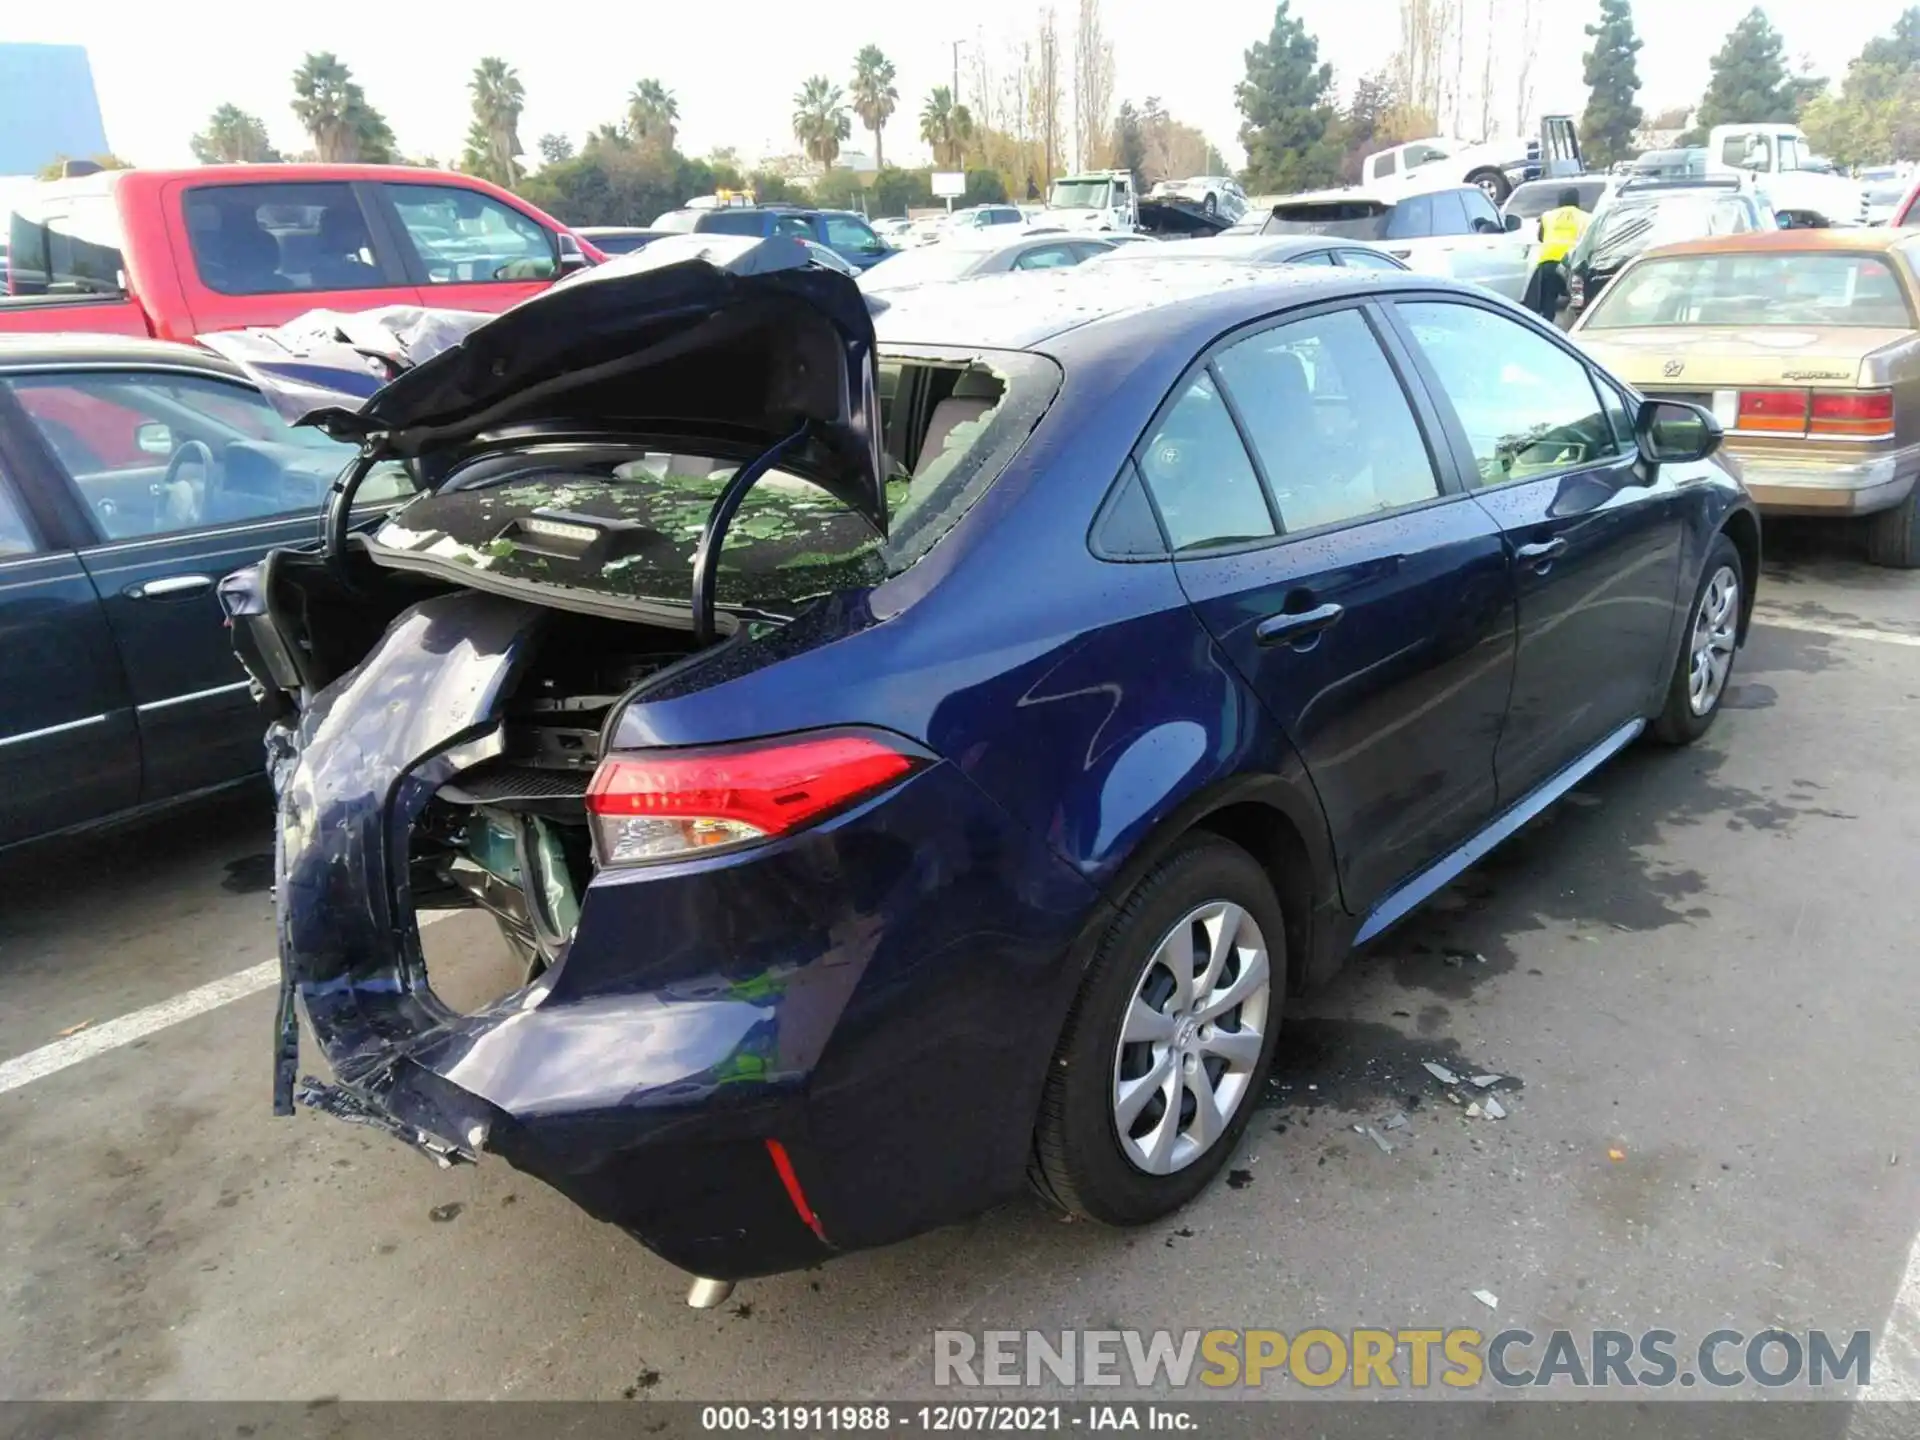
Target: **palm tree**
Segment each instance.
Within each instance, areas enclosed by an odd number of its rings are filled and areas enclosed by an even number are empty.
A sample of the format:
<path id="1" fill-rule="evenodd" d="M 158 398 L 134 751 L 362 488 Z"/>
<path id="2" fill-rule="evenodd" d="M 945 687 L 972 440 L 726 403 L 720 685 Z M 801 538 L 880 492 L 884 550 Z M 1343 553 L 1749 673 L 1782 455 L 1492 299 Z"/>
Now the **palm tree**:
<path id="1" fill-rule="evenodd" d="M 628 100 L 627 125 L 628 134 L 636 144 L 665 153 L 673 148 L 675 136 L 675 122 L 679 117 L 676 98 L 657 79 L 645 79 L 636 85 Z"/>
<path id="2" fill-rule="evenodd" d="M 808 79 L 794 98 L 793 132 L 810 158 L 829 170 L 839 154 L 841 143 L 851 136 L 851 122 L 846 112 L 844 92 L 824 76 L 815 76 Z"/>
<path id="3" fill-rule="evenodd" d="M 936 162 L 951 170 L 962 166 L 966 143 L 972 138 L 974 126 L 970 112 L 965 105 L 955 103 L 952 91 L 947 87 L 934 87 L 921 111 L 920 137 L 933 148 Z"/>
<path id="4" fill-rule="evenodd" d="M 875 169 L 884 168 L 882 130 L 895 111 L 899 97 L 894 85 L 895 67 L 878 47 L 870 44 L 862 48 L 856 56 L 856 66 L 851 88 L 852 107 L 874 138 Z"/>
<path id="5" fill-rule="evenodd" d="M 476 68 L 469 83 L 474 115 L 468 155 L 468 169 L 506 187 L 516 184 L 520 177 L 518 158 L 521 148 L 516 125 L 524 107 L 525 90 L 517 74 L 502 58 L 485 56 Z"/>
<path id="6" fill-rule="evenodd" d="M 205 130 L 190 139 L 190 149 L 202 164 L 226 164 L 277 161 L 282 157 L 271 147 L 263 121 L 229 103 L 221 105 L 212 115 Z"/>
<path id="7" fill-rule="evenodd" d="M 359 158 L 359 132 L 355 112 L 366 107 L 348 68 L 333 52 L 309 52 L 292 78 L 295 94 L 292 109 L 313 140 L 316 160 L 328 162 L 350 161 Z"/>

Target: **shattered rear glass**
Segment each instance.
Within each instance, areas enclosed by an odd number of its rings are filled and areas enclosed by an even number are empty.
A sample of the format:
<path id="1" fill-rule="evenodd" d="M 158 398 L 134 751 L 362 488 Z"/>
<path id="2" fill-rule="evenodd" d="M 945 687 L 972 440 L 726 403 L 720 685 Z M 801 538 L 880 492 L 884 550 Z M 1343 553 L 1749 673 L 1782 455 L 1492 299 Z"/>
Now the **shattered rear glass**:
<path id="1" fill-rule="evenodd" d="M 1006 466 L 1041 417 L 1058 387 L 1059 369 L 1043 357 L 1014 353 L 926 353 L 882 359 L 879 377 L 888 447 L 909 450 L 911 465 L 889 453 L 886 494 L 891 533 L 887 538 L 804 476 L 774 469 L 747 494 L 727 532 L 716 579 L 720 607 L 779 616 L 793 613 L 799 601 L 841 589 L 872 587 L 916 562 L 957 522 Z M 398 510 L 374 536 L 373 555 L 384 563 L 587 592 L 594 596 L 688 606 L 694 557 L 710 508 L 743 458 L 675 454 L 630 443 L 523 443 L 472 460 L 439 488 Z M 920 396 L 918 416 L 906 408 Z"/>

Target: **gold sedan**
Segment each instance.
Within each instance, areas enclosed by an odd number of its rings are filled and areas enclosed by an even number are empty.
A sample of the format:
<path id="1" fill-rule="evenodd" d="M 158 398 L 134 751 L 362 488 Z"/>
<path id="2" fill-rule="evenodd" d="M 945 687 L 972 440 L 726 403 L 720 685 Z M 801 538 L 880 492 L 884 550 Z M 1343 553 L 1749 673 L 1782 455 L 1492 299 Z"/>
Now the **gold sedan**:
<path id="1" fill-rule="evenodd" d="M 1726 431 L 1723 453 L 1735 456 L 1745 485 L 1765 514 L 1869 516 L 1869 558 L 1887 566 L 1920 567 L 1920 340 L 1914 299 L 1920 291 L 1920 234 L 1903 229 L 1758 232 L 1649 249 L 1620 273 L 1575 325 L 1572 337 L 1609 369 L 1651 397 L 1686 400 L 1711 409 Z"/>

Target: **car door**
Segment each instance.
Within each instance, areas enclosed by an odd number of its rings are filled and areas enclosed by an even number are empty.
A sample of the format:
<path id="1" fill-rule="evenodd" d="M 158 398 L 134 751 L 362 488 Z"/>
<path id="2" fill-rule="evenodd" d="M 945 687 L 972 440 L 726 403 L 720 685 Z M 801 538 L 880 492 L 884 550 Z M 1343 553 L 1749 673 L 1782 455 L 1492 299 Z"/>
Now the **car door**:
<path id="1" fill-rule="evenodd" d="M 1647 714 L 1670 664 L 1683 542 L 1683 482 L 1659 476 L 1649 485 L 1631 440 L 1621 394 L 1572 349 L 1520 317 L 1463 299 L 1406 299 L 1392 305 L 1449 426 L 1460 469 L 1507 540 L 1518 598 L 1519 634 L 1512 704 L 1495 759 L 1502 803 L 1510 803 Z"/>
<path id="2" fill-rule="evenodd" d="M 1536 226 L 1508 230 L 1504 219 L 1483 190 L 1470 186 L 1454 192 L 1466 214 L 1469 234 L 1459 242 L 1460 250 L 1474 252 L 1486 278 L 1477 282 L 1505 297 L 1519 302 L 1525 295 L 1537 251 Z"/>
<path id="3" fill-rule="evenodd" d="M 420 304 L 420 298 L 373 197 L 375 187 L 344 181 L 224 184 L 211 179 L 206 183 L 181 180 L 164 188 L 162 206 L 176 256 L 183 257 L 175 271 L 196 333 L 278 325 L 309 309 L 363 310 L 391 304 Z"/>
<path id="4" fill-rule="evenodd" d="M 141 757 L 140 801 L 145 804 L 246 777 L 260 770 L 260 722 L 229 640 L 214 589 L 220 578 L 278 546 L 313 541 L 326 488 L 351 456 L 351 449 L 313 431 L 287 428 L 254 390 L 209 369 L 122 365 L 15 373 L 4 382 L 39 444 L 41 457 L 89 521 L 77 555 L 100 598 L 137 718 Z M 370 503 L 393 494 L 396 476 L 389 472 L 373 476 L 361 494 Z M 128 459 L 127 430 L 135 435 L 133 458 Z"/>
<path id="5" fill-rule="evenodd" d="M 557 235 L 531 216 L 482 191 L 460 186 L 386 180 L 375 187 L 410 279 L 419 287 L 423 305 L 497 313 L 546 289 L 560 274 L 561 252 Z"/>
<path id="6" fill-rule="evenodd" d="M 1326 813 L 1349 908 L 1363 913 L 1395 885 L 1427 867 L 1489 819 L 1495 803 L 1494 750 L 1508 698 L 1514 640 L 1512 584 L 1498 527 L 1458 486 L 1437 420 L 1407 386 L 1372 306 L 1341 305 L 1280 323 L 1222 346 L 1182 382 L 1139 448 L 1136 462 L 1167 531 L 1181 584 L 1224 656 L 1262 699 L 1304 760 Z"/>
<path id="7" fill-rule="evenodd" d="M 821 242 L 850 263 L 861 269 L 871 268 L 891 252 L 869 226 L 856 216 L 829 213 L 820 217 L 822 231 Z"/>
<path id="8" fill-rule="evenodd" d="M 101 818 L 133 806 L 138 798 L 140 757 L 135 721 L 120 663 L 93 585 L 63 530 L 72 520 L 42 494 L 36 507 L 28 500 L 46 477 L 35 472 L 35 454 L 25 450 L 23 420 L 0 386 L 0 847 Z"/>

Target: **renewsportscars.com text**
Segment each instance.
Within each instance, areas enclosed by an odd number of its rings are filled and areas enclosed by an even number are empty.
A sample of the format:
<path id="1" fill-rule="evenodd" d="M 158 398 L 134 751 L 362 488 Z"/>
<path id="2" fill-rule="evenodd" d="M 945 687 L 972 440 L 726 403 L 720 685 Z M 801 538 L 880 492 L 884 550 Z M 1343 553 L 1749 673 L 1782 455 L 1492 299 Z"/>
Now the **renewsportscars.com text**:
<path id="1" fill-rule="evenodd" d="M 1664 1329 L 1533 1332 L 1516 1328 L 1488 1334 L 1471 1328 L 1309 1329 L 1290 1334 L 1276 1330 L 1140 1331 L 935 1331 L 932 1381 L 940 1387 L 1093 1386 L 1255 1388 L 1285 1382 L 1316 1388 L 1346 1386 L 1355 1389 L 1450 1387 L 1689 1388 L 1870 1386 L 1872 1379 L 1871 1332 L 1716 1330 L 1691 1343 Z"/>

